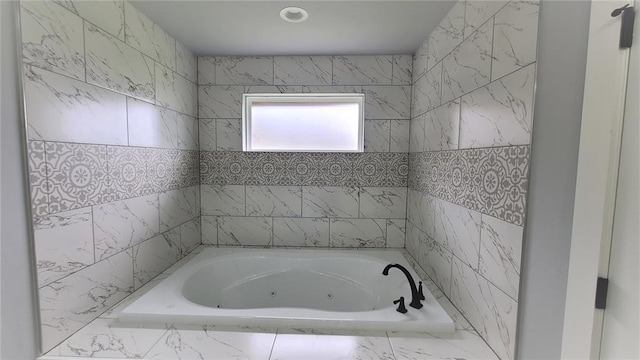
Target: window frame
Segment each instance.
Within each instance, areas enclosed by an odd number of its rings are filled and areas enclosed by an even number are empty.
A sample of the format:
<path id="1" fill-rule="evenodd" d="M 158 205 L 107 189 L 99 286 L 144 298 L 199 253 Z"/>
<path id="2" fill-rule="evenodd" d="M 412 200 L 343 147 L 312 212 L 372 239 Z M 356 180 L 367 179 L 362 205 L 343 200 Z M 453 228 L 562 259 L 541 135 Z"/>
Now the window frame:
<path id="1" fill-rule="evenodd" d="M 244 93 L 242 101 L 242 139 L 244 152 L 316 152 L 339 153 L 357 153 L 364 152 L 364 147 L 365 93 L 265 93 Z M 282 149 L 257 150 L 251 148 L 251 103 L 256 102 L 283 103 L 308 103 L 317 101 L 318 104 L 325 103 L 355 103 L 359 105 L 357 150 L 314 150 Z"/>

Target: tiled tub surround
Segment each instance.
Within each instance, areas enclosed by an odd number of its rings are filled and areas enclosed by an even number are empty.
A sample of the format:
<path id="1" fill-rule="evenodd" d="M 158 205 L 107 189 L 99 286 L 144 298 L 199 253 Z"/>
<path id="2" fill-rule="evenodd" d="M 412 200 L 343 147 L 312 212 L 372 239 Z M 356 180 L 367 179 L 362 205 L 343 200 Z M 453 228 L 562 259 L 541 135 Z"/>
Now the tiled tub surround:
<path id="1" fill-rule="evenodd" d="M 280 246 L 381 247 L 404 247 L 406 209 L 410 115 L 412 59 L 410 55 L 390 55 L 386 56 L 312 56 L 198 57 L 198 81 L 200 136 L 200 154 L 203 244 Z M 242 93 L 274 93 L 365 93 L 365 153 L 242 153 L 241 129 Z"/>
<path id="2" fill-rule="evenodd" d="M 534 90 L 538 9 L 538 1 L 482 1 L 468 0 L 458 2 L 418 50 L 413 60 L 413 88 L 407 211 L 406 249 L 410 253 L 501 359 L 512 359 L 514 354 L 520 273 L 520 263 L 525 215 Z"/>
<path id="3" fill-rule="evenodd" d="M 45 351 L 53 347 L 182 258 L 200 244 L 199 146 L 196 114 L 197 88 L 197 60 L 193 54 L 125 1 L 21 1 L 20 12 L 28 148 L 43 345 Z"/>
<path id="4" fill-rule="evenodd" d="M 119 314 L 125 307 L 172 273 L 205 247 L 200 247 L 178 263 L 126 298 L 41 358 L 43 360 L 115 358 L 166 359 L 282 359 L 318 359 L 327 360 L 350 359 L 378 359 L 395 360 L 432 359 L 480 359 L 493 360 L 498 358 L 477 333 L 432 282 L 426 280 L 425 284 L 455 321 L 456 333 L 435 335 L 416 333 L 401 333 L 378 331 L 323 331 L 308 329 L 235 328 L 215 326 L 184 326 L 168 324 L 162 327 L 146 326 L 131 326 L 117 321 Z M 423 279 L 427 277 L 404 250 L 405 256 Z"/>

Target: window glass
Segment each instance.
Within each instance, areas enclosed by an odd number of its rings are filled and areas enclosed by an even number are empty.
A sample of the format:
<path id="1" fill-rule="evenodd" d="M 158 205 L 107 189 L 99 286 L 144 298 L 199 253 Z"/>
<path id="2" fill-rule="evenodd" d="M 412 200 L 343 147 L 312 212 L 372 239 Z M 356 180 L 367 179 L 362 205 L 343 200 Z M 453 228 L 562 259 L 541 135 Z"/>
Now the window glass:
<path id="1" fill-rule="evenodd" d="M 363 112 L 364 94 L 265 94 L 261 95 L 247 94 L 244 96 L 243 123 L 243 147 L 245 151 L 315 151 L 338 152 L 361 152 L 363 148 Z"/>

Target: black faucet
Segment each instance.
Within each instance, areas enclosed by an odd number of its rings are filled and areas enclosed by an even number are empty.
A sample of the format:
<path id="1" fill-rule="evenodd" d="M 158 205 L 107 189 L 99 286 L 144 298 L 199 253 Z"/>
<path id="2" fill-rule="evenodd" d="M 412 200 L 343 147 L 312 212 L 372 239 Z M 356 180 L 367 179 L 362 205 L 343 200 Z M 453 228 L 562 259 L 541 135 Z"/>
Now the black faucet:
<path id="1" fill-rule="evenodd" d="M 401 265 L 397 264 L 388 264 L 384 269 L 382 273 L 383 275 L 387 276 L 390 268 L 397 268 L 403 272 L 407 278 L 411 289 L 412 296 L 412 300 L 409 305 L 415 309 L 419 309 L 423 307 L 420 301 L 422 297 L 423 300 L 424 297 L 418 289 L 413 278 L 407 269 Z"/>

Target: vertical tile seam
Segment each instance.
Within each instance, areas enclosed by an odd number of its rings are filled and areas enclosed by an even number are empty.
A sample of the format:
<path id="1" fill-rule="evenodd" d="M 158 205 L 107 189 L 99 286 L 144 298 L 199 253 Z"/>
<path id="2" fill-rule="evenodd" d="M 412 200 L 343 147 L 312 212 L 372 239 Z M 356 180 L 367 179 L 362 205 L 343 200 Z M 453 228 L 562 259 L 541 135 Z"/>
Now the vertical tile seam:
<path id="1" fill-rule="evenodd" d="M 331 237 L 332 239 L 331 232 L 331 227 L 332 219 L 329 217 L 327 217 L 328 223 L 328 241 L 327 245 L 329 248 L 333 247 L 332 244 Z"/>
<path id="2" fill-rule="evenodd" d="M 361 203 L 360 198 L 361 200 L 361 194 L 363 190 L 363 187 L 357 187 L 358 195 L 358 200 L 357 198 L 358 204 L 358 209 L 356 218 L 360 219 L 364 217 L 362 217 L 361 207 Z"/>
<path id="3" fill-rule="evenodd" d="M 388 144 L 386 152 L 391 152 L 391 128 L 392 124 L 391 121 L 393 120 L 387 120 L 388 126 Z"/>
<path id="4" fill-rule="evenodd" d="M 87 45 L 86 38 L 86 33 L 85 35 L 86 30 L 86 26 L 84 18 L 80 17 L 81 20 L 82 18 L 82 26 L 83 44 L 83 48 L 84 68 L 84 82 L 87 83 L 87 65 L 86 46 Z"/>
<path id="5" fill-rule="evenodd" d="M 494 53 L 495 43 L 494 45 L 495 39 L 495 13 L 487 22 L 492 20 L 492 28 L 491 49 L 491 56 L 489 80 L 487 84 L 484 85 L 486 85 L 490 84 L 492 82 L 493 76 L 494 57 Z"/>
<path id="6" fill-rule="evenodd" d="M 480 260 L 481 256 L 481 252 L 483 241 L 483 232 L 484 225 L 483 227 L 484 222 L 484 218 L 485 214 L 481 213 L 480 214 L 480 226 L 478 236 L 479 234 L 478 241 L 478 251 L 477 255 L 478 261 L 477 259 L 476 269 L 478 269 L 478 273 L 480 273 L 480 265 L 481 261 Z"/>
<path id="7" fill-rule="evenodd" d="M 394 348 L 389 335 L 389 331 L 385 331 L 386 338 L 389 345 L 389 349 L 391 350 L 391 355 L 393 360 L 397 360 L 397 356 L 396 356 Z"/>
<path id="8" fill-rule="evenodd" d="M 280 329 L 278 328 L 276 328 L 276 333 L 275 331 L 274 337 L 269 354 L 269 356 L 267 359 L 267 360 L 271 360 L 272 359 L 273 353 L 277 339 L 277 338 L 279 334 Z"/>
<path id="9" fill-rule="evenodd" d="M 389 85 L 396 85 L 395 82 L 395 74 L 394 70 L 395 66 L 395 55 L 391 55 L 391 81 Z"/>
<path id="10" fill-rule="evenodd" d="M 159 223 L 158 221 L 159 226 L 158 227 L 158 231 L 155 236 L 159 235 L 157 234 L 162 234 L 162 223 L 160 211 L 160 194 L 163 192 L 161 191 L 156 194 L 157 200 L 157 212 Z"/>
<path id="11" fill-rule="evenodd" d="M 174 326 L 172 323 L 169 328 L 165 329 L 163 333 L 158 338 L 148 349 L 143 355 L 142 357 L 143 359 L 147 357 L 149 354 L 162 339 L 167 335 L 169 331 L 173 330 L 178 331 Z"/>
<path id="12" fill-rule="evenodd" d="M 335 86 L 334 74 L 335 60 L 335 55 L 332 55 L 331 58 L 331 86 Z"/>
<path id="13" fill-rule="evenodd" d="M 49 180 L 50 173 L 51 169 L 49 162 L 49 156 L 47 153 L 47 145 L 48 141 L 43 141 L 43 154 L 44 160 L 43 158 L 45 169 L 45 181 L 46 195 L 45 193 L 46 201 L 46 210 L 45 215 L 52 214 L 51 209 L 51 205 L 50 194 L 52 191 L 52 185 Z M 37 209 L 36 210 L 32 217 L 30 221 L 32 225 L 35 225 L 34 220 L 39 216 Z"/>
<path id="14" fill-rule="evenodd" d="M 304 214 L 303 213 L 303 206 L 304 208 L 303 201 L 303 186 L 298 186 L 300 189 L 300 217 L 302 218 Z"/>
<path id="15" fill-rule="evenodd" d="M 129 121 L 129 101 L 130 97 L 125 95 L 125 114 L 126 120 L 127 140 L 127 146 L 131 146 L 131 140 L 130 136 L 131 136 L 129 129 L 130 128 Z M 154 71 L 155 73 L 155 68 Z"/>
<path id="16" fill-rule="evenodd" d="M 271 222 L 270 237 L 269 247 L 273 247 L 274 245 L 274 218 L 272 215 L 270 218 Z"/>
<path id="17" fill-rule="evenodd" d="M 91 212 L 92 226 L 92 230 L 93 250 L 93 257 L 94 259 L 93 264 L 95 264 L 97 262 L 96 255 L 95 228 L 96 228 L 94 210 L 94 206 L 91 206 Z"/>
<path id="18" fill-rule="evenodd" d="M 123 31 L 123 38 L 121 41 L 125 43 L 126 43 L 127 33 L 127 29 L 126 12 L 125 7 L 126 9 L 126 1 L 124 0 L 122 0 L 122 5 L 123 3 L 122 10 L 122 17 L 123 23 L 122 21 Z"/>

